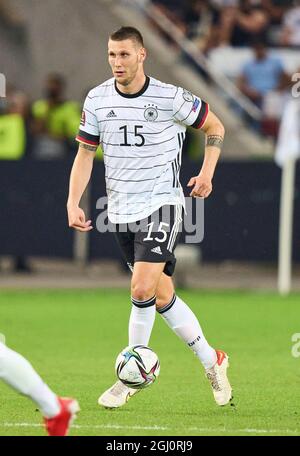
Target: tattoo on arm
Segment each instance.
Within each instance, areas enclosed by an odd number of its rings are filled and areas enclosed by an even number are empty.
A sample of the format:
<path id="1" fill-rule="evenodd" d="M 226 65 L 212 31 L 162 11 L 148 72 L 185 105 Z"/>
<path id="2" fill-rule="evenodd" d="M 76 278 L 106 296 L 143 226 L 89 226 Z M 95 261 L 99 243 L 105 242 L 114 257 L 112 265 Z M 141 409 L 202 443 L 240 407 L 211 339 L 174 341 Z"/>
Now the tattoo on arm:
<path id="1" fill-rule="evenodd" d="M 223 141 L 223 137 L 219 135 L 210 135 L 207 137 L 206 146 L 211 146 L 216 147 L 221 149 L 222 147 Z"/>
<path id="2" fill-rule="evenodd" d="M 80 147 L 89 151 L 96 152 L 98 147 L 96 146 L 89 145 L 84 143 L 80 143 Z"/>

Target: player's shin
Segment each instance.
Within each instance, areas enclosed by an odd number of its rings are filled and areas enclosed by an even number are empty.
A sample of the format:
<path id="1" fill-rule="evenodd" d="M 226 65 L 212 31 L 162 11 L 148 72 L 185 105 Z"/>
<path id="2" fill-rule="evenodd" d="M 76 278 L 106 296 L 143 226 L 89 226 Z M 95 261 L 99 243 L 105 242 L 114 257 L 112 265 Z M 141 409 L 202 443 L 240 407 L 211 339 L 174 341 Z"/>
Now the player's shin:
<path id="1" fill-rule="evenodd" d="M 129 323 L 129 346 L 134 345 L 148 345 L 153 327 L 155 319 L 156 310 L 155 306 L 156 300 L 155 296 L 150 299 L 143 301 L 139 301 L 133 298 L 132 299 L 132 308 Z"/>
<path id="2" fill-rule="evenodd" d="M 211 368 L 216 363 L 217 359 L 216 351 L 210 346 L 205 338 L 198 320 L 192 311 L 175 293 L 170 303 L 158 310 L 158 311 L 171 329 L 189 346 L 199 359 L 205 369 Z"/>

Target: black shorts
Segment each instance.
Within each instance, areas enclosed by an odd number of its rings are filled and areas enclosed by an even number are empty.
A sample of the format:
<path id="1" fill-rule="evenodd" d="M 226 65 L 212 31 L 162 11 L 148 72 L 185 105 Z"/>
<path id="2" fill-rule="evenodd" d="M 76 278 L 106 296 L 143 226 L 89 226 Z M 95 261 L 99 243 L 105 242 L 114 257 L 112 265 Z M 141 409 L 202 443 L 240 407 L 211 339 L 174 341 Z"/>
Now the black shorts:
<path id="1" fill-rule="evenodd" d="M 166 262 L 164 273 L 169 276 L 173 275 L 175 269 L 176 259 L 174 253 L 175 248 L 178 243 L 182 229 L 182 205 L 168 205 L 163 206 L 148 217 L 140 221 L 127 224 L 117 224 L 114 231 L 118 242 L 129 268 L 133 271 L 133 266 L 135 262 L 140 261 L 154 263 L 159 263 Z"/>

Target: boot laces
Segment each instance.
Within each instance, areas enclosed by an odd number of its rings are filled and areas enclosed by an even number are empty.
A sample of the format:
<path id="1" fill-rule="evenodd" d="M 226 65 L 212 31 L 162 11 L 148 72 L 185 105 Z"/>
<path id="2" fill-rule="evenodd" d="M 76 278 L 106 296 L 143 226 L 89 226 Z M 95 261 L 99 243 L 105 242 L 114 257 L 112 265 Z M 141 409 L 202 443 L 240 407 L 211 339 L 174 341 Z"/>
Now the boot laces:
<path id="1" fill-rule="evenodd" d="M 211 384 L 213 389 L 218 392 L 219 392 L 222 390 L 221 381 L 220 377 L 217 371 L 213 368 L 207 372 L 207 377 Z"/>
<path id="2" fill-rule="evenodd" d="M 112 387 L 110 392 L 114 395 L 117 396 L 125 392 L 127 389 L 126 385 L 125 385 L 120 381 L 119 381 Z"/>

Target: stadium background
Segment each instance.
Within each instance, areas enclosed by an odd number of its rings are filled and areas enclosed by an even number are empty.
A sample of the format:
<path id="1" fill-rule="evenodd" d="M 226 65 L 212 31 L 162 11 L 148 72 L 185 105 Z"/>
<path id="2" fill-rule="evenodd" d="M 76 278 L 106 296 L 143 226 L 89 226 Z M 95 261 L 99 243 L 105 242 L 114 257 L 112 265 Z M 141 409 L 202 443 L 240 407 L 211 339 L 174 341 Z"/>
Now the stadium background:
<path id="1" fill-rule="evenodd" d="M 299 171 L 296 175 L 293 232 L 293 293 L 281 298 L 277 293 L 277 267 L 281 170 L 273 161 L 282 113 L 291 96 L 292 76 L 300 69 L 299 2 L 272 0 L 119 1 L 89 0 L 83 4 L 78 0 L 55 0 L 39 2 L 35 0 L 0 0 L 0 71 L 7 78 L 6 97 L 0 99 L 0 332 L 5 335 L 8 344 L 28 357 L 51 385 L 64 393 L 78 395 L 83 411 L 72 435 L 207 435 L 300 434 L 296 395 L 300 361 L 293 351 L 293 335 L 300 333 L 299 305 L 300 273 L 300 224 Z M 162 361 L 162 374 L 158 384 L 112 416 L 96 407 L 97 395 L 113 381 L 113 359 L 126 343 L 129 302 L 128 287 L 130 278 L 111 233 L 83 235 L 68 230 L 65 205 L 67 196 L 69 174 L 76 151 L 74 137 L 80 118 L 81 105 L 88 90 L 111 76 L 106 60 L 108 35 L 123 24 L 134 25 L 142 31 L 149 54 L 146 70 L 156 78 L 186 87 L 206 100 L 224 122 L 227 134 L 221 161 L 215 174 L 213 195 L 205 202 L 205 239 L 198 245 L 179 246 L 176 282 L 199 318 L 212 344 L 222 344 L 232 357 L 231 376 L 235 391 L 236 407 L 225 411 L 215 409 L 197 363 L 157 319 L 152 342 Z M 42 435 L 34 409 L 23 399 L 0 384 L 1 410 L 0 435 Z M 262 96 L 249 97 L 245 80 L 245 63 L 251 64 L 253 47 L 262 43 L 276 61 L 276 69 L 270 64 Z M 181 176 L 183 188 L 201 165 L 204 137 L 188 130 Z M 91 184 L 82 204 L 95 222 L 97 217 L 96 200 L 105 194 L 104 169 L 99 150 Z M 61 90 L 64 102 L 57 107 L 56 90 Z M 183 427 L 182 418 L 188 413 L 188 424 Z M 184 385 L 183 391 L 177 391 L 177 382 Z M 161 400 L 170 396 L 170 404 Z"/>

